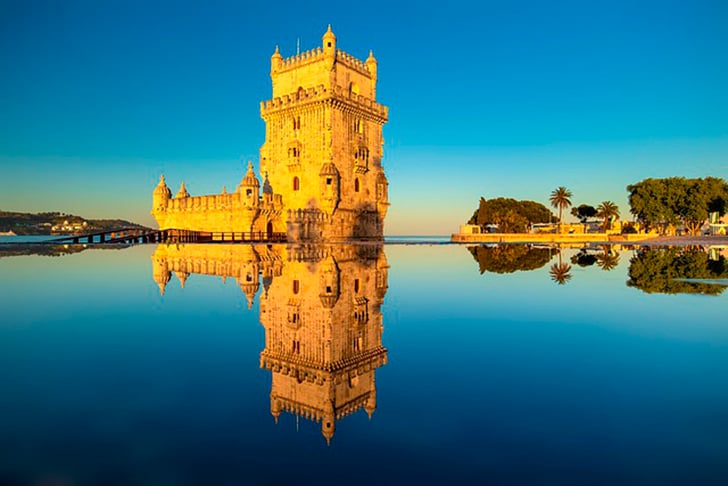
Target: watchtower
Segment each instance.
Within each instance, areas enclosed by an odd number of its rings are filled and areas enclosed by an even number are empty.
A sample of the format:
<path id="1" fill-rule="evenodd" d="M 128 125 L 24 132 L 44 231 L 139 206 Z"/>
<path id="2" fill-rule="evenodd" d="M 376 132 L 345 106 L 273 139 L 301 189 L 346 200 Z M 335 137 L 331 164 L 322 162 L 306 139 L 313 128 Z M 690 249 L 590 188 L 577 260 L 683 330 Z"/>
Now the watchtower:
<path id="1" fill-rule="evenodd" d="M 388 206 L 388 182 L 382 166 L 382 128 L 388 117 L 388 108 L 376 102 L 377 62 L 371 52 L 366 60 L 362 61 L 337 48 L 337 40 L 330 26 L 322 39 L 322 46 L 284 59 L 276 46 L 271 61 L 272 99 L 261 103 L 261 116 L 266 124 L 265 142 L 261 148 L 261 171 L 275 194 L 282 195 L 289 240 L 382 239 L 383 225 Z"/>

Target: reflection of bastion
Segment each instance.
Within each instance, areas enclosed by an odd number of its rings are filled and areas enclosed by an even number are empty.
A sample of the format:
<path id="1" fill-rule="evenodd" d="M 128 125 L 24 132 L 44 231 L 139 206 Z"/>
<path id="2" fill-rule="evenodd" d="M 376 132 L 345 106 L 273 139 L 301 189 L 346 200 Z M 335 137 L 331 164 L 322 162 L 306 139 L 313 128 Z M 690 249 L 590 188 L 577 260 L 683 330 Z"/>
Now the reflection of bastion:
<path id="1" fill-rule="evenodd" d="M 263 235 L 286 234 L 288 241 L 310 241 L 360 239 L 381 239 L 388 206 L 388 182 L 382 166 L 382 128 L 388 117 L 388 109 L 376 102 L 377 62 L 371 52 L 364 62 L 336 48 L 336 38 L 330 28 L 323 36 L 323 46 L 284 60 L 277 48 L 271 58 L 272 99 L 261 103 L 260 112 L 266 124 L 265 142 L 260 150 L 260 167 L 263 178 L 262 186 L 251 165 L 240 184 L 233 193 L 191 197 L 184 184 L 174 198 L 163 177 L 154 191 L 152 212 L 161 229 L 177 229 L 207 232 L 232 232 Z"/>
<path id="2" fill-rule="evenodd" d="M 387 363 L 387 350 L 382 345 L 382 319 L 381 306 L 387 290 L 388 266 L 382 246 L 354 246 L 350 245 L 295 247 L 286 248 L 280 245 L 193 245 L 159 245 L 153 256 L 153 274 L 162 294 L 174 271 L 182 285 L 192 273 L 235 278 L 248 299 L 249 308 L 262 284 L 260 299 L 260 320 L 266 331 L 265 347 L 260 356 L 260 366 L 272 372 L 272 378 L 270 410 L 277 422 L 282 411 L 321 423 L 322 433 L 329 443 L 334 434 L 336 421 L 363 408 L 371 417 L 376 407 L 375 369 Z"/>

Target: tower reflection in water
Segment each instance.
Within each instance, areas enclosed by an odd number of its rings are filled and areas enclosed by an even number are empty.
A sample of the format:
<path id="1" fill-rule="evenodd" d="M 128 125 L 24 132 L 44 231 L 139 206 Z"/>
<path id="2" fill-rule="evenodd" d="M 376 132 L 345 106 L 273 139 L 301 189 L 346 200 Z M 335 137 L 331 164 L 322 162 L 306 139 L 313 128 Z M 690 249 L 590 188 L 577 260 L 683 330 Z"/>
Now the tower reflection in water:
<path id="1" fill-rule="evenodd" d="M 387 350 L 382 345 L 382 319 L 381 306 L 387 290 L 388 267 L 383 248 L 379 245 L 286 246 L 280 245 L 159 245 L 152 257 L 154 278 L 163 294 L 173 271 L 183 286 L 190 273 L 235 278 L 245 294 L 250 308 L 260 288 L 261 276 L 263 289 L 260 294 L 260 320 L 265 329 L 265 347 L 260 355 L 260 366 L 271 372 L 270 410 L 276 422 L 283 411 L 320 423 L 322 433 L 329 444 L 334 434 L 337 421 L 361 409 L 371 417 L 376 408 L 375 370 L 387 362 Z"/>

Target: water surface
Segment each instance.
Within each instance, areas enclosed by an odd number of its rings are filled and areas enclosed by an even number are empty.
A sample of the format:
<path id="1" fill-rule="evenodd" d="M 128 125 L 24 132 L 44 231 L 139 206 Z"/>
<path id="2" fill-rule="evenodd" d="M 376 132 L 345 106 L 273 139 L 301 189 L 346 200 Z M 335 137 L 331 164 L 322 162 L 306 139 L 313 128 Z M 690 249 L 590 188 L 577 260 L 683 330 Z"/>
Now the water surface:
<path id="1" fill-rule="evenodd" d="M 440 245 L 335 246 L 303 249 L 260 245 L 147 245 L 112 251 L 90 249 L 56 258 L 35 255 L 0 258 L 0 483 L 121 484 L 281 484 L 329 481 L 350 484 L 454 483 L 717 483 L 728 476 L 728 307 L 723 286 L 725 259 L 716 253 L 608 248 L 583 251 L 543 248 Z"/>

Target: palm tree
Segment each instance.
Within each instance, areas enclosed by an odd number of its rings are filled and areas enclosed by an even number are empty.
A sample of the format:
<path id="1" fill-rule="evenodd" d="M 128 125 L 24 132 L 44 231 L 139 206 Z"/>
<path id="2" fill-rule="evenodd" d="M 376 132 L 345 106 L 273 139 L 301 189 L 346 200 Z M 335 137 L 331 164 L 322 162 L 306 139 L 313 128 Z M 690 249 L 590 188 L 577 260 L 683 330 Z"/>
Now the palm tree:
<path id="1" fill-rule="evenodd" d="M 603 230 L 605 233 L 607 229 L 611 228 L 611 222 L 612 218 L 617 219 L 619 218 L 619 210 L 617 205 L 611 201 L 603 201 L 597 208 L 597 217 L 603 218 Z"/>
<path id="2" fill-rule="evenodd" d="M 570 200 L 572 193 L 566 187 L 560 186 L 556 190 L 552 191 L 549 201 L 553 207 L 559 209 L 559 232 L 562 222 L 562 210 L 568 208 L 572 204 Z"/>

